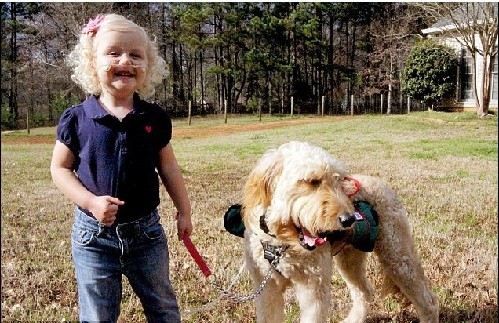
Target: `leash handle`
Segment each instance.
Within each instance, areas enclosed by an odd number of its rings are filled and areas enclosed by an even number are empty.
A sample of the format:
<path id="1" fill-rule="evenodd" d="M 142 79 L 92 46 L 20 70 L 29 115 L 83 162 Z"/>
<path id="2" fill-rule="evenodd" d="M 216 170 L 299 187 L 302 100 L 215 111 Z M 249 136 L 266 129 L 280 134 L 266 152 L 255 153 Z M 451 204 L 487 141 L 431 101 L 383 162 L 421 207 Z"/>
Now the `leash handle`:
<path id="1" fill-rule="evenodd" d="M 183 238 L 183 242 L 187 249 L 190 254 L 202 272 L 205 277 L 208 278 L 212 273 L 211 271 L 202 257 L 199 253 L 194 245 L 191 240 L 189 236 L 184 234 Z"/>

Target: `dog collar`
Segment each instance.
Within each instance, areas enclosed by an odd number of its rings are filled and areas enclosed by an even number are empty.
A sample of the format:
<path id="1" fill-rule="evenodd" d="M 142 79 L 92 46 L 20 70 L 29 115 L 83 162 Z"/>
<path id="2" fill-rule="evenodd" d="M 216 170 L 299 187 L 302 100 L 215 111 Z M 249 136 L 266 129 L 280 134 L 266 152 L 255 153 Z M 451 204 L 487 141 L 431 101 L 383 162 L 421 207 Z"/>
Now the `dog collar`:
<path id="1" fill-rule="evenodd" d="M 260 225 L 260 229 L 266 234 L 274 238 L 276 238 L 276 235 L 272 234 L 269 229 L 265 219 L 265 214 L 263 214 L 262 216 L 261 214 L 259 221 Z"/>

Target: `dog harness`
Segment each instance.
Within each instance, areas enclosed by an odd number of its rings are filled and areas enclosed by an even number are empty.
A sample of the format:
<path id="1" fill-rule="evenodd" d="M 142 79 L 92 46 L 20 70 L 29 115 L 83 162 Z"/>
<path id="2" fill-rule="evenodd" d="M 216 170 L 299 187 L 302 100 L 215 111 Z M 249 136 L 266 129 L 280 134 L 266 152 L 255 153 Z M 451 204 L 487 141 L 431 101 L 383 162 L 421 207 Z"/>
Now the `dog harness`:
<path id="1" fill-rule="evenodd" d="M 362 201 L 354 201 L 355 213 L 354 213 L 356 220 L 348 231 L 349 231 L 349 235 L 348 242 L 357 249 L 364 252 L 371 252 L 373 251 L 378 231 L 378 216 L 376 211 L 369 203 Z M 329 239 L 327 240 L 333 241 L 335 240 Z"/>
<path id="2" fill-rule="evenodd" d="M 224 226 L 226 230 L 230 233 L 239 237 L 244 237 L 245 226 L 241 216 L 241 210 L 242 206 L 240 204 L 236 204 L 229 207 L 224 216 Z"/>
<path id="3" fill-rule="evenodd" d="M 317 238 L 315 244 L 311 244 L 304 242 L 302 230 L 295 226 L 300 238 L 300 244 L 309 251 L 313 250 L 327 241 L 332 245 L 338 241 L 345 241 L 349 243 L 358 250 L 365 252 L 372 252 L 374 247 L 378 232 L 378 227 L 379 219 L 376 211 L 367 201 L 353 201 L 355 212 L 355 221 L 350 228 L 343 230 L 336 230 L 327 234 L 325 238 Z M 230 233 L 239 237 L 244 237 L 245 226 L 242 220 L 241 211 L 242 207 L 239 203 L 229 207 L 224 216 L 224 227 Z M 283 245 L 276 246 L 262 240 L 262 245 L 264 249 L 264 257 L 270 262 L 281 255 L 289 246 Z M 342 188 L 350 199 L 360 190 L 361 186 L 359 182 L 352 178 L 346 177 L 343 183 Z M 276 239 L 276 236 L 270 232 L 264 214 L 259 217 L 260 229 L 266 234 Z"/>

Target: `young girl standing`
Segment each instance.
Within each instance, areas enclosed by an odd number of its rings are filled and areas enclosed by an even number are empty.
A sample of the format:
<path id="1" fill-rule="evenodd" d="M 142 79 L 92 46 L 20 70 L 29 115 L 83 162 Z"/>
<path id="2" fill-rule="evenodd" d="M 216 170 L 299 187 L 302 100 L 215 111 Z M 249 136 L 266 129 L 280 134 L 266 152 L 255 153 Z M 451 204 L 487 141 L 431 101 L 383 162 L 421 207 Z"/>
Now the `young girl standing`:
<path id="1" fill-rule="evenodd" d="M 122 275 L 126 276 L 141 302 L 148 322 L 181 322 L 177 301 L 169 277 L 169 259 L 167 239 L 159 220 L 157 208 L 159 204 L 159 176 L 178 211 L 177 226 L 179 239 L 192 233 L 191 207 L 186 188 L 171 145 L 172 126 L 170 118 L 160 106 L 143 101 L 154 93 L 154 86 L 161 82 L 165 69 L 165 62 L 158 54 L 157 46 L 147 36 L 144 29 L 120 15 L 110 14 L 91 19 L 82 31 L 78 44 L 67 58 L 74 71 L 72 78 L 91 96 L 81 104 L 69 108 L 61 115 L 50 169 L 54 183 L 76 206 L 72 235 L 72 255 L 76 273 L 81 321 L 99 321 L 116 322 L 119 316 L 122 293 Z"/>

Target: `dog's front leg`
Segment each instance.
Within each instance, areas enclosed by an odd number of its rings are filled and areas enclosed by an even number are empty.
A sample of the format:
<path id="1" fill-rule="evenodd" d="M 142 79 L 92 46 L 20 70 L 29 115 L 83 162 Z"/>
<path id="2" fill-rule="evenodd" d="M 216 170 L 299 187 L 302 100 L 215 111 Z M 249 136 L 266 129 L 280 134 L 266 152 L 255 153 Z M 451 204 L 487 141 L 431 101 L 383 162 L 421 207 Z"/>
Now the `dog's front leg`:
<path id="1" fill-rule="evenodd" d="M 310 281 L 306 284 L 295 284 L 296 297 L 300 307 L 300 323 L 323 323 L 327 322 L 329 311 L 331 295 L 331 285 L 329 279 L 331 276 L 330 274 L 325 282 L 321 282 L 321 279 L 317 279 L 316 284 Z"/>
<path id="2" fill-rule="evenodd" d="M 271 279 L 261 294 L 256 297 L 255 301 L 256 305 L 256 309 L 257 323 L 279 323 L 284 322 L 284 296 L 285 288 L 281 285 L 277 285 L 274 279 Z M 260 279 L 256 280 L 260 282 Z"/>
<path id="3" fill-rule="evenodd" d="M 288 283 L 290 283 L 281 278 L 280 273 L 274 272 L 266 285 L 260 294 L 256 296 L 255 300 L 256 312 L 256 319 L 257 323 L 279 323 L 284 322 L 284 293 Z M 257 236 L 252 234 L 250 230 L 246 230 L 245 234 L 246 236 L 245 251 L 246 265 L 252 279 L 254 291 L 258 289 L 269 269 L 268 259 L 264 259 L 264 252 L 260 241 Z"/>

